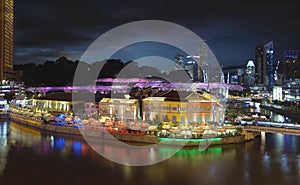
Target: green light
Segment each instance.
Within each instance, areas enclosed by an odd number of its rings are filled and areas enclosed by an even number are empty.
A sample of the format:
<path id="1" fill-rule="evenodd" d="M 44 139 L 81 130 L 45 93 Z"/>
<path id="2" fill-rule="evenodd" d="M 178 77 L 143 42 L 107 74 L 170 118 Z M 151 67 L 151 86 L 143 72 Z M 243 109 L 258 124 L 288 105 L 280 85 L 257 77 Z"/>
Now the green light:
<path id="1" fill-rule="evenodd" d="M 180 142 L 191 142 L 196 143 L 210 141 L 220 141 L 223 139 L 221 138 L 214 138 L 198 139 L 188 139 L 172 138 L 157 138 L 161 141 L 166 141 L 173 142 L 171 141 Z"/>
<path id="2" fill-rule="evenodd" d="M 222 153 L 222 147 L 210 147 L 204 150 L 199 150 L 198 148 L 186 149 L 183 148 L 179 150 L 171 148 L 160 148 L 159 151 L 162 154 L 169 154 L 176 153 L 176 156 L 182 156 L 180 157 L 189 156 L 196 156 L 213 155 L 221 155 Z"/>
<path id="3" fill-rule="evenodd" d="M 208 153 L 217 154 L 221 154 L 222 152 L 222 148 L 221 147 L 218 147 L 214 148 L 208 148 Z"/>

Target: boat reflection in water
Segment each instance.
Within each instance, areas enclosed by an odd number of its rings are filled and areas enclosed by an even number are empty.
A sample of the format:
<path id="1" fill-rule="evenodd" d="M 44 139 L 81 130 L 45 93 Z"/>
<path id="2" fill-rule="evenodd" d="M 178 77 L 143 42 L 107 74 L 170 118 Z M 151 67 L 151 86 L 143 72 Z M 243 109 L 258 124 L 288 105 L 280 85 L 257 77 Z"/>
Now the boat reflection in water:
<path id="1" fill-rule="evenodd" d="M 160 148 L 151 147 L 143 156 L 139 156 L 125 146 L 116 144 L 109 140 L 97 141 L 95 146 L 90 146 L 81 136 L 73 136 L 43 132 L 38 131 L 13 123 L 0 123 L 0 139 L 1 143 L 0 148 L 0 178 L 0 184 L 6 185 L 19 184 L 29 185 L 36 184 L 70 184 L 74 185 L 91 184 L 111 184 L 115 185 L 124 184 L 164 184 L 168 185 L 179 184 L 222 184 L 226 185 L 253 184 L 299 184 L 300 176 L 300 164 L 299 160 L 300 154 L 300 142 L 299 137 L 276 134 L 264 134 L 262 140 L 256 140 L 248 143 L 217 146 L 211 146 L 204 150 L 200 150 L 196 147 L 183 148 L 177 152 L 178 148 L 167 146 Z M 121 165 L 108 160 L 103 157 L 94 151 L 92 147 L 100 148 L 108 155 L 115 156 L 116 159 L 124 159 L 124 156 L 141 159 L 146 156 L 156 159 L 157 155 L 167 155 L 178 152 L 167 160 L 153 165 L 141 167 Z M 10 127 L 10 135 L 6 134 Z M 126 144 L 134 145 L 131 142 Z"/>
<path id="2" fill-rule="evenodd" d="M 46 156 L 54 152 L 55 153 L 59 154 L 63 157 L 68 157 L 69 155 L 73 155 L 77 157 L 83 156 L 90 152 L 86 150 L 91 150 L 87 143 L 79 136 L 71 136 L 40 131 L 11 122 L 10 125 L 10 131 L 11 129 L 9 140 L 12 150 L 24 150 L 29 149 L 43 156 Z"/>
<path id="3" fill-rule="evenodd" d="M 169 157 L 175 154 L 181 157 L 187 157 L 191 155 L 199 157 L 213 153 L 214 156 L 222 154 L 222 147 L 213 147 L 206 150 L 200 150 L 196 147 L 190 148 L 188 147 L 181 150 L 181 147 L 176 147 L 165 145 L 153 145 L 147 146 L 136 143 L 124 143 L 117 140 L 110 140 L 108 139 L 102 140 L 98 138 L 88 138 L 88 140 L 92 142 L 87 143 L 81 136 L 73 136 L 61 134 L 56 134 L 40 131 L 11 122 L 10 127 L 9 145 L 10 145 L 13 151 L 29 150 L 41 156 L 46 157 L 53 154 L 58 154 L 63 158 L 75 157 L 80 158 L 94 158 L 95 160 L 101 156 L 94 151 L 101 151 L 102 156 L 113 156 L 114 161 L 122 161 L 127 160 L 142 161 L 148 157 L 149 159 L 154 161 L 163 156 Z M 4 124 L 8 126 L 8 123 Z"/>

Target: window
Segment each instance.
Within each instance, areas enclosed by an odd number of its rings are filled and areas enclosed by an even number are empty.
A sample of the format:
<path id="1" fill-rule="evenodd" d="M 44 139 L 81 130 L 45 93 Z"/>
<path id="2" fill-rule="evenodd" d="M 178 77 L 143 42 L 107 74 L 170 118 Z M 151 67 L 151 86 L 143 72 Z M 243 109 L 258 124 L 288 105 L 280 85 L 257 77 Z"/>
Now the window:
<path id="1" fill-rule="evenodd" d="M 169 120 L 168 116 L 167 115 L 163 115 L 162 118 L 162 120 L 168 122 Z"/>
<path id="2" fill-rule="evenodd" d="M 181 123 L 185 123 L 185 116 L 181 116 L 180 121 Z"/>
<path id="3" fill-rule="evenodd" d="M 185 111 L 187 109 L 180 107 L 179 106 L 179 111 Z"/>
<path id="4" fill-rule="evenodd" d="M 173 112 L 174 111 L 178 110 L 178 108 L 176 107 L 172 107 Z"/>
<path id="5" fill-rule="evenodd" d="M 132 113 L 130 109 L 131 108 L 126 108 L 125 110 L 125 114 L 131 114 Z"/>
<path id="6" fill-rule="evenodd" d="M 145 107 L 145 111 L 150 111 L 151 109 L 150 105 L 146 105 Z"/>
<path id="7" fill-rule="evenodd" d="M 188 119 L 188 120 L 191 124 L 193 121 L 193 116 L 189 116 Z"/>
<path id="8" fill-rule="evenodd" d="M 177 116 L 172 116 L 172 122 L 175 123 L 177 118 L 175 117 Z"/>
<path id="9" fill-rule="evenodd" d="M 169 107 L 163 106 L 162 105 L 161 110 L 169 110 Z"/>
<path id="10" fill-rule="evenodd" d="M 199 116 L 199 122 L 202 123 L 203 123 L 203 117 L 201 116 Z"/>
<path id="11" fill-rule="evenodd" d="M 206 122 L 210 122 L 210 116 L 206 116 Z"/>

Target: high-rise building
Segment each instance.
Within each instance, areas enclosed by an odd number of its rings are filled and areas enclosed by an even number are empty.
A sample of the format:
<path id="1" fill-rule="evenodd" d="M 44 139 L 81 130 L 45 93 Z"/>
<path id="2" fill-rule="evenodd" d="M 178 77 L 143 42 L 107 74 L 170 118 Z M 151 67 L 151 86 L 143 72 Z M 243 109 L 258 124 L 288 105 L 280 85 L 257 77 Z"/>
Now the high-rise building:
<path id="1" fill-rule="evenodd" d="M 198 74 L 199 65 L 196 63 L 198 62 L 196 62 L 190 58 L 187 58 L 189 59 L 185 62 L 184 67 L 185 70 L 189 75 L 192 79 L 194 81 L 199 81 L 202 79 L 199 79 Z"/>
<path id="2" fill-rule="evenodd" d="M 193 81 L 203 81 L 202 78 L 202 70 L 198 64 L 194 59 L 199 59 L 199 56 L 185 56 L 181 54 L 176 54 L 174 57 L 175 66 L 175 70 L 178 71 L 184 70 L 189 76 Z M 199 76 L 199 71 L 201 71 L 200 74 Z"/>
<path id="3" fill-rule="evenodd" d="M 253 61 L 251 60 L 249 60 L 246 67 L 244 77 L 244 85 L 247 86 L 254 86 L 255 84 L 255 66 Z"/>
<path id="4" fill-rule="evenodd" d="M 256 77 L 257 79 L 256 83 L 261 86 L 268 87 L 273 87 L 274 85 L 274 56 L 273 41 L 268 41 L 268 42 L 261 44 L 260 44 L 256 47 L 255 54 Z"/>
<path id="5" fill-rule="evenodd" d="M 300 79 L 300 64 L 299 51 L 297 50 L 287 50 L 285 53 L 284 73 L 284 79 L 287 81 L 291 81 L 295 80 Z"/>
<path id="6" fill-rule="evenodd" d="M 181 54 L 179 54 L 179 53 L 175 55 L 174 58 L 175 66 L 175 70 L 182 70 L 184 67 L 184 62 L 185 56 Z"/>
<path id="7" fill-rule="evenodd" d="M 198 79 L 201 81 L 208 81 L 208 79 L 206 79 L 207 75 L 205 70 L 204 70 L 207 66 L 209 62 L 208 59 L 209 58 L 208 55 L 208 47 L 206 43 L 202 43 L 200 44 L 199 53 L 199 57 L 198 74 Z"/>
<path id="8" fill-rule="evenodd" d="M 224 81 L 229 84 L 235 84 L 244 85 L 243 81 L 244 71 L 243 67 L 241 66 L 230 66 L 232 67 L 227 67 L 222 69 L 224 74 Z"/>
<path id="9" fill-rule="evenodd" d="M 14 4 L 13 0 L 0 0 L 0 53 L 0 81 L 5 80 L 10 80 L 14 79 L 13 64 L 13 39 L 14 33 L 13 29 L 14 19 L 14 14 L 13 7 L 14 9 Z"/>

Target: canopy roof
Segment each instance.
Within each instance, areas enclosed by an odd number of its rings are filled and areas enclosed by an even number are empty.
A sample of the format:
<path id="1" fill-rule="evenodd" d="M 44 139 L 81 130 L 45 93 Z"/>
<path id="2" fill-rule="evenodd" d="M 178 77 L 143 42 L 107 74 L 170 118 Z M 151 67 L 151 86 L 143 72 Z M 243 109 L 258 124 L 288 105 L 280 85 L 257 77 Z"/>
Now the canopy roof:
<path id="1" fill-rule="evenodd" d="M 105 94 L 109 93 L 110 91 L 115 92 L 126 92 L 133 88 L 148 88 L 146 87 L 158 88 L 161 90 L 170 90 L 187 91 L 208 90 L 223 88 L 225 87 L 234 90 L 242 91 L 245 88 L 237 84 L 213 83 L 206 83 L 194 82 L 196 83 L 188 82 L 169 82 L 159 79 L 135 78 L 119 78 L 115 79 L 109 78 L 100 79 L 96 80 L 96 83 L 99 83 L 102 85 L 73 86 L 55 87 L 31 87 L 26 89 L 26 91 L 37 92 L 59 91 L 63 90 L 64 91 L 84 91 L 95 92 L 93 93 L 99 92 Z M 100 83 L 102 83 L 107 83 L 104 85 Z"/>

